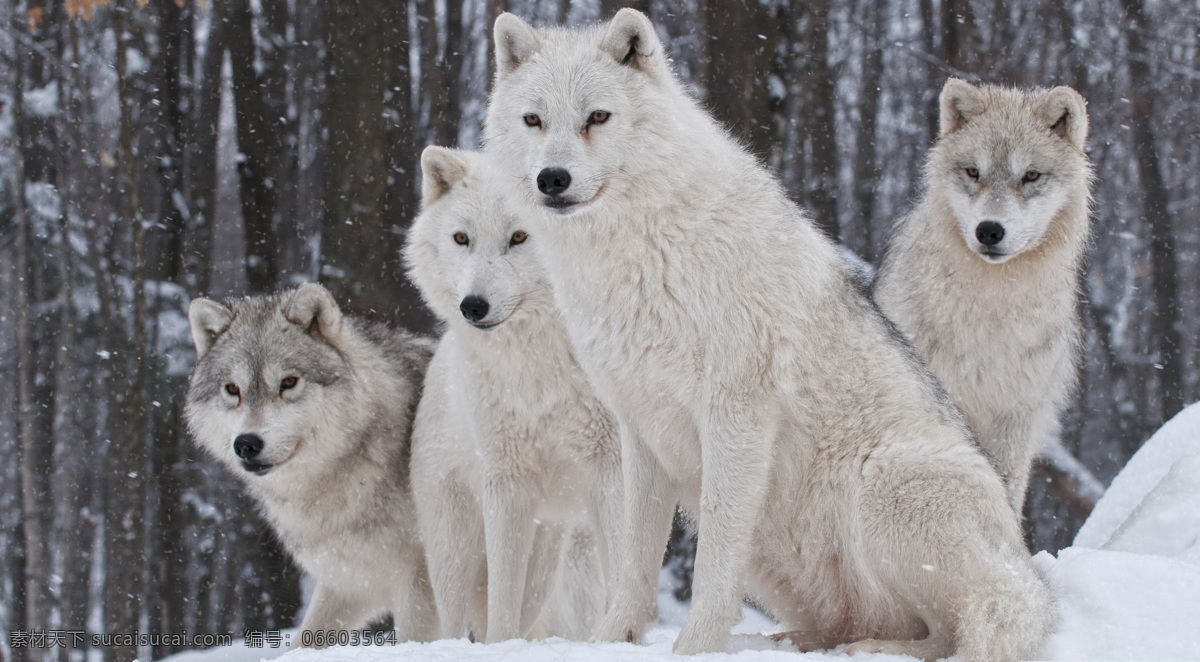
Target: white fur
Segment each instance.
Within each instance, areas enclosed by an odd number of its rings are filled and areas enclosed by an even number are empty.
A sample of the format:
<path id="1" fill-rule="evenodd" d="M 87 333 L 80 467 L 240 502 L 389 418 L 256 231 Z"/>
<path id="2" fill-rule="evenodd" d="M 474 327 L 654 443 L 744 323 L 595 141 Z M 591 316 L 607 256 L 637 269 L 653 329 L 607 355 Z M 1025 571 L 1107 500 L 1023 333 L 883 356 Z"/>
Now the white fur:
<path id="1" fill-rule="evenodd" d="M 428 373 L 415 424 L 413 468 L 417 504 L 445 637 L 461 637 L 486 550 L 487 642 L 551 634 L 586 638 L 605 605 L 606 588 L 587 556 L 597 553 L 595 531 L 618 531 L 622 504 L 619 443 L 611 415 L 595 400 L 573 355 L 534 247 L 541 239 L 531 231 L 524 243 L 513 244 L 513 235 L 530 229 L 500 203 L 476 154 L 429 146 L 421 158 L 426 183 L 422 214 L 415 220 L 405 252 L 409 273 L 432 310 L 445 322 L 445 330 Z M 459 310 L 465 297 L 478 297 L 490 303 L 488 315 L 472 325 Z M 540 629 L 531 630 L 558 572 L 560 576 L 553 610 Z M 603 535 L 600 559 L 609 559 L 618 547 L 615 535 Z M 457 232 L 467 235 L 466 246 L 455 242 Z"/>
<path id="2" fill-rule="evenodd" d="M 344 317 L 328 291 L 313 283 L 275 296 L 235 300 L 226 307 L 206 299 L 193 300 L 189 313 L 198 359 L 189 390 L 186 412 L 189 427 L 198 444 L 243 480 L 295 561 L 316 581 L 315 592 L 292 647 L 302 644 L 305 632 L 357 629 L 374 617 L 392 614 L 399 639 L 432 640 L 439 629 L 408 484 L 408 448 L 411 420 L 432 346 L 427 340 Z M 234 441 L 243 434 L 257 434 L 265 444 L 251 466 L 235 455 Z M 289 389 L 280 385 L 288 378 L 297 380 Z"/>
<path id="3" fill-rule="evenodd" d="M 577 356 L 597 393 L 619 420 L 626 491 L 626 566 L 598 639 L 637 639 L 656 614 L 656 577 L 677 500 L 699 522 L 693 603 L 674 649 L 681 653 L 722 650 L 745 592 L 789 628 L 804 647 L 827 647 L 854 641 L 854 650 L 906 653 L 932 659 L 958 651 L 968 660 L 1014 660 L 1033 651 L 1055 620 L 1046 588 L 1034 573 L 1000 481 L 931 377 L 859 290 L 856 274 L 766 171 L 697 106 L 672 76 L 651 23 L 637 11 L 621 10 L 610 24 L 585 31 L 532 28 L 510 14 L 495 23 L 499 68 L 485 131 L 485 150 L 493 155 L 514 199 L 525 206 Z M 546 167 L 568 168 L 574 182 L 550 209 L 536 187 L 536 175 Z M 596 110 L 611 113 L 603 124 L 586 123 Z M 538 114 L 540 126 L 527 126 L 526 114 Z M 507 44 L 521 44 L 520 54 L 506 53 Z"/>
<path id="4" fill-rule="evenodd" d="M 963 413 L 970 428 L 997 465 L 1016 513 L 1021 513 L 1032 458 L 1054 428 L 1075 383 L 1080 332 L 1077 312 L 1080 262 L 1087 243 L 1091 170 L 1083 149 L 1088 123 L 1084 100 L 1071 88 L 1027 91 L 973 85 L 950 78 L 941 93 L 941 136 L 931 151 L 925 173 L 925 196 L 914 210 L 898 222 L 877 277 L 874 294 L 879 307 L 902 330 Z M 988 255 L 974 233 L 983 220 L 996 220 L 1006 229 L 999 256 Z M 1029 171 L 1038 172 L 1037 181 L 1023 181 Z M 965 173 L 968 167 L 978 171 L 978 180 Z"/>

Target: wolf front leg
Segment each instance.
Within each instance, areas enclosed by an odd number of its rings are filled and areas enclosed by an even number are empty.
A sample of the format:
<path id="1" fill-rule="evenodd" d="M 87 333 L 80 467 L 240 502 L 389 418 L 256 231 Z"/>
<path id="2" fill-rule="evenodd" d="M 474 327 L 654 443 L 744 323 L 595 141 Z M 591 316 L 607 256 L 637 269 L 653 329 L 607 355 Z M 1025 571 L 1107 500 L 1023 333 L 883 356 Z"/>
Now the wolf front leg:
<path id="1" fill-rule="evenodd" d="M 758 523 L 770 478 L 771 461 L 779 414 L 764 403 L 769 401 L 759 393 L 738 393 L 713 399 L 698 417 L 702 459 L 701 489 L 698 522 L 699 533 L 693 583 L 693 602 L 684 625 L 674 645 L 674 651 L 679 654 L 723 651 L 730 627 L 740 618 L 746 562 L 750 555 L 751 538 Z"/>
<path id="2" fill-rule="evenodd" d="M 407 562 L 401 565 L 401 571 L 395 581 L 397 591 L 393 611 L 393 619 L 398 641 L 413 641 L 428 642 L 438 638 L 439 630 L 439 620 L 433 591 L 431 587 L 424 554 L 420 548 L 409 550 Z"/>
<path id="3" fill-rule="evenodd" d="M 1060 430 L 1055 407 L 1047 400 L 1029 408 L 1015 406 L 1000 416 L 993 426 L 995 439 L 980 439 L 981 444 L 988 450 L 1000 471 L 1010 503 L 1019 519 L 1023 514 L 1023 508 L 1034 457 L 1048 447 L 1049 442 L 1057 441 Z"/>
<path id="4" fill-rule="evenodd" d="M 599 479 L 592 487 L 590 521 L 593 528 L 598 551 L 605 598 L 604 609 L 611 607 L 614 590 L 618 583 L 618 571 L 623 567 L 621 561 L 624 550 L 625 527 L 624 518 L 624 490 L 621 461 L 619 457 L 600 459 L 593 468 L 598 473 Z"/>
<path id="5" fill-rule="evenodd" d="M 487 599 L 488 624 L 486 642 L 490 643 L 523 637 L 521 621 L 528 569 L 534 546 L 534 525 L 530 501 L 513 478 L 492 475 L 486 478 L 483 493 L 484 522 L 488 572 Z"/>
<path id="6" fill-rule="evenodd" d="M 628 425 L 623 422 L 620 426 L 622 443 L 622 460 L 625 494 L 623 552 L 619 557 L 623 568 L 607 613 L 594 636 L 594 640 L 640 642 L 646 625 L 658 618 L 657 593 L 658 576 L 678 499 L 675 485 L 650 449 Z"/>
<path id="7" fill-rule="evenodd" d="M 478 580 L 484 565 L 484 527 L 479 511 L 480 506 L 469 490 L 448 477 L 423 492 L 417 491 L 415 497 L 421 504 L 417 510 L 429 573 L 429 578 L 438 611 L 441 637 L 446 638 L 460 638 L 466 633 L 468 625 L 468 610 L 477 588 Z"/>
<path id="8" fill-rule="evenodd" d="M 549 595 L 554 588 L 555 571 L 558 567 L 565 530 L 562 525 L 552 522 L 543 522 L 534 526 L 534 541 L 527 565 L 526 583 L 522 602 L 520 626 L 522 634 L 532 639 L 544 638 L 558 633 L 549 628 L 534 628 L 544 624 L 540 618 L 545 607 Z"/>

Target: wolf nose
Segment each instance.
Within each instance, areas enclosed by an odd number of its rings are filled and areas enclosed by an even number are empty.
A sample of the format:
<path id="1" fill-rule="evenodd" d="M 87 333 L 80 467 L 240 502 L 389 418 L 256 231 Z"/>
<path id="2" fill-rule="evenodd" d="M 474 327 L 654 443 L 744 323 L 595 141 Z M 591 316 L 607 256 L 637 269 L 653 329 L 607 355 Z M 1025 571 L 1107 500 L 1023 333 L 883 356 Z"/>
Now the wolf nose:
<path id="1" fill-rule="evenodd" d="M 234 452 L 240 458 L 244 460 L 252 460 L 256 458 L 262 450 L 264 446 L 264 442 L 262 438 L 255 434 L 241 434 L 236 437 L 233 443 Z"/>
<path id="2" fill-rule="evenodd" d="M 460 310 L 465 318 L 469 321 L 474 322 L 478 322 L 485 318 L 489 309 L 489 305 L 486 299 L 472 295 L 464 298 L 460 304 Z"/>
<path id="3" fill-rule="evenodd" d="M 1005 229 L 998 221 L 982 221 L 976 228 L 976 236 L 979 242 L 984 245 L 990 247 L 997 245 L 1001 242 L 1005 235 Z"/>
<path id="4" fill-rule="evenodd" d="M 549 196 L 555 196 L 559 195 L 569 187 L 571 182 L 571 177 L 569 172 L 563 168 L 553 167 L 555 168 L 546 168 L 541 171 L 536 178 L 538 189 L 542 194 Z"/>

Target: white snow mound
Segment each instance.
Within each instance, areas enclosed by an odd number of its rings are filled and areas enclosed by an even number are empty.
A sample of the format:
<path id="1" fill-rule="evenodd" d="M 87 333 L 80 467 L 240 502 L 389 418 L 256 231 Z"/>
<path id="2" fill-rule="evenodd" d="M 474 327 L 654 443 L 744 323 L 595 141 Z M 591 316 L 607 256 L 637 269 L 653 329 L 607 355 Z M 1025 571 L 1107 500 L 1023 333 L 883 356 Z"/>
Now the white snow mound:
<path id="1" fill-rule="evenodd" d="M 1074 547 L 1154 554 L 1200 563 L 1200 404 L 1194 404 L 1181 411 L 1146 442 L 1116 477 L 1074 540 Z"/>
<path id="2" fill-rule="evenodd" d="M 1060 629 L 1044 645 L 1038 658 L 1052 660 L 1200 660 L 1200 567 L 1160 556 L 1072 547 L 1061 551 L 1056 560 L 1044 551 L 1035 558 L 1059 601 Z"/>

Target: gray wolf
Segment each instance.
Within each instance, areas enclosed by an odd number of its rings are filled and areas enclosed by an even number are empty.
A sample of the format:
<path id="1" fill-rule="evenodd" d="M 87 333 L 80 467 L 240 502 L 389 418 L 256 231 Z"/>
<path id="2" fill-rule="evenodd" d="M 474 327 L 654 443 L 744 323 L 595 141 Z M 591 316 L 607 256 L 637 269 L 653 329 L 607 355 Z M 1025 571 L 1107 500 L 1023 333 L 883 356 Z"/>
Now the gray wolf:
<path id="1" fill-rule="evenodd" d="M 596 551 L 606 569 L 617 536 L 598 534 L 620 530 L 622 499 L 620 444 L 611 415 L 596 399 L 574 357 L 535 248 L 541 238 L 505 206 L 489 180 L 488 167 L 477 154 L 433 146 L 423 152 L 423 209 L 411 228 L 404 255 L 411 279 L 446 327 L 429 368 L 414 428 L 414 490 L 444 637 L 461 637 L 470 605 L 470 595 L 486 557 L 486 641 L 495 642 L 530 634 L 549 591 L 574 608 L 555 608 L 541 633 L 586 638 L 605 607 L 605 585 L 589 569 L 588 550 L 604 542 Z M 561 556 L 566 584 L 554 586 Z M 581 529 L 592 534 L 582 541 L 573 532 Z"/>
<path id="2" fill-rule="evenodd" d="M 1088 128 L 1085 100 L 1069 87 L 1030 91 L 975 85 L 951 77 L 940 94 L 940 136 L 930 152 L 924 174 L 924 198 L 895 227 L 874 285 L 874 298 L 886 316 L 900 328 L 957 405 L 977 439 L 996 464 L 1017 514 L 1022 511 L 1031 463 L 1040 445 L 1055 433 L 1058 416 L 1074 388 L 1080 335 L 1078 308 L 1080 263 L 1088 242 L 1091 169 L 1083 150 Z"/>
<path id="3" fill-rule="evenodd" d="M 399 640 L 433 640 L 439 629 L 409 487 L 409 435 L 424 373 L 433 350 L 431 341 L 343 315 L 330 293 L 318 284 L 307 284 L 281 294 L 232 300 L 226 306 L 200 297 L 190 304 L 189 319 L 198 358 L 187 393 L 186 416 L 189 428 L 199 445 L 242 480 L 295 560 L 316 581 L 314 594 L 293 646 L 301 644 L 307 631 L 356 629 L 378 615 L 392 614 Z"/>
<path id="4" fill-rule="evenodd" d="M 496 162 L 509 197 L 526 211 L 577 358 L 599 397 L 614 412 L 621 434 L 626 496 L 626 548 L 615 598 L 595 636 L 605 640 L 636 640 L 656 614 L 655 582 L 677 501 L 697 521 L 699 534 L 691 609 L 674 647 L 679 654 L 723 650 L 745 593 L 793 632 L 788 637 L 802 647 L 908 654 L 931 660 L 957 652 L 967 660 L 1015 660 L 1034 651 L 1056 621 L 1050 595 L 1033 568 L 999 478 L 938 385 L 861 290 L 860 275 L 787 197 L 775 179 L 684 92 L 647 17 L 624 9 L 609 23 L 588 30 L 536 29 L 507 13 L 495 23 L 497 74 L 485 128 L 485 151 Z"/>

